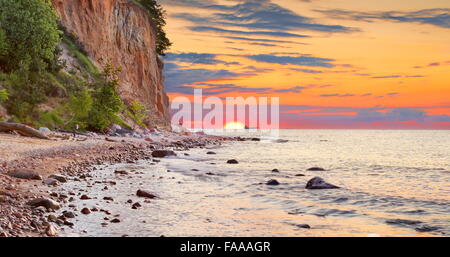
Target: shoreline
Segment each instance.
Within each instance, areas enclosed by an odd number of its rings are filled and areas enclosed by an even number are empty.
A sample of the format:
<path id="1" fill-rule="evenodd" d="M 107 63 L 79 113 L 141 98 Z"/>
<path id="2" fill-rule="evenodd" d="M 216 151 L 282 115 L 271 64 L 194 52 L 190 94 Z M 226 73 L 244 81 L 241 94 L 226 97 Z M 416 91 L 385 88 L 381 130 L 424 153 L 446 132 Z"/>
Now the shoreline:
<path id="1" fill-rule="evenodd" d="M 67 205 L 74 199 L 69 195 L 52 192 L 63 183 L 48 178 L 53 175 L 58 175 L 69 181 L 80 183 L 86 182 L 90 177 L 89 173 L 93 170 L 95 165 L 110 165 L 122 163 L 134 163 L 139 160 L 153 160 L 152 154 L 153 150 L 166 150 L 183 151 L 193 148 L 220 145 L 225 141 L 237 140 L 232 138 L 189 133 L 181 134 L 162 131 L 160 135 L 155 135 L 140 139 L 131 137 L 81 136 L 74 137 L 67 133 L 52 133 L 52 138 L 57 138 L 50 141 L 0 133 L 0 187 L 0 237 L 16 236 L 20 237 L 33 236 L 57 236 L 59 230 L 67 226 L 73 226 L 69 219 L 63 215 L 56 217 L 56 213 L 67 209 Z M 7 173 L 22 169 L 31 170 L 39 173 L 43 180 L 29 180 L 12 177 Z M 26 203 L 37 198 L 47 199 L 55 202 L 62 207 L 59 211 L 43 207 L 34 208 Z"/>

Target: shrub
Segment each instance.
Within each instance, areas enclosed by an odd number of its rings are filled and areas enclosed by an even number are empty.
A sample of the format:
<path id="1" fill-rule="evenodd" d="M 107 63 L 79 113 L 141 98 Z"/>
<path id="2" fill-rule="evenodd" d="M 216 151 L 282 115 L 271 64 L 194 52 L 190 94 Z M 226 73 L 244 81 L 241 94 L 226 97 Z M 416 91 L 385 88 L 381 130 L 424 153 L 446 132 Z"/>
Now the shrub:
<path id="1" fill-rule="evenodd" d="M 139 2 L 149 13 L 150 18 L 155 27 L 156 32 L 157 36 L 156 41 L 156 50 L 158 54 L 163 56 L 165 55 L 165 51 L 169 49 L 172 44 L 168 38 L 164 29 L 166 25 L 166 12 L 160 4 L 155 0 L 139 0 Z"/>
<path id="2" fill-rule="evenodd" d="M 60 41 L 61 32 L 57 27 L 57 16 L 50 3 L 45 0 L 0 0 L 0 24 L 3 30 L 2 35 L 3 52 L 0 58 L 0 65 L 6 71 L 12 71 L 23 67 L 35 69 L 39 70 L 46 67 L 46 62 L 53 60 L 56 47 Z"/>
<path id="3" fill-rule="evenodd" d="M 7 89 L 1 89 L 0 92 L 0 103 L 8 99 L 9 95 L 7 91 L 5 90 Z"/>
<path id="4" fill-rule="evenodd" d="M 96 82 L 92 85 L 94 89 L 93 98 L 93 103 L 88 120 L 89 127 L 94 130 L 103 132 L 113 123 L 121 121 L 118 115 L 123 109 L 124 105 L 120 97 L 117 92 L 117 89 L 119 85 L 119 80 L 118 76 L 122 69 L 113 67 L 111 64 L 107 64 L 104 69 L 100 80 Z"/>
<path id="5" fill-rule="evenodd" d="M 129 114 L 136 124 L 142 127 L 146 127 L 145 123 L 144 125 L 144 120 L 146 119 L 149 112 L 149 111 L 145 105 L 143 104 L 138 100 L 135 100 L 130 104 L 128 114 L 129 112 Z"/>

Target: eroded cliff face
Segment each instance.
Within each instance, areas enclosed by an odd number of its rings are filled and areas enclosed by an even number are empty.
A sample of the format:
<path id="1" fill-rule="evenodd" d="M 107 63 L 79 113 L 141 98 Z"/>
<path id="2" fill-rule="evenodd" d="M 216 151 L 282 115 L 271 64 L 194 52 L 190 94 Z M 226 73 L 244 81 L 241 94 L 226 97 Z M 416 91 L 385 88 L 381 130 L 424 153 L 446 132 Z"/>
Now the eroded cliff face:
<path id="1" fill-rule="evenodd" d="M 152 126 L 169 127 L 168 98 L 164 90 L 163 67 L 156 53 L 156 35 L 147 13 L 131 0 L 52 0 L 54 7 L 59 15 L 62 23 L 69 33 L 73 33 L 83 45 L 90 58 L 99 68 L 109 61 L 114 65 L 122 68 L 120 94 L 123 100 L 128 103 L 136 99 L 147 105 L 150 109 L 148 124 Z"/>

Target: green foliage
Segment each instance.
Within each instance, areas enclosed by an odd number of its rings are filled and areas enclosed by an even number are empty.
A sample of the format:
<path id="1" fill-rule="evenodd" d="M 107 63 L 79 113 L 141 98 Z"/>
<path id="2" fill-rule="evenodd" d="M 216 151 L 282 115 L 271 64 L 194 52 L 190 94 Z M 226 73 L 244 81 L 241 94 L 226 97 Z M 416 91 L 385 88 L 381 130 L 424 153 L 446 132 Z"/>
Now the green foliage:
<path id="1" fill-rule="evenodd" d="M 160 4 L 155 0 L 137 0 L 149 13 L 150 18 L 153 23 L 155 27 L 157 36 L 156 41 L 156 50 L 158 54 L 163 56 L 165 55 L 165 51 L 169 49 L 172 44 L 168 38 L 164 29 L 166 25 L 166 12 Z"/>
<path id="2" fill-rule="evenodd" d="M 143 104 L 138 100 L 134 100 L 130 105 L 127 113 L 128 113 L 137 125 L 144 127 L 146 127 L 145 123 L 144 125 L 144 120 L 146 119 L 149 112 L 149 111 L 145 105 Z"/>
<path id="3" fill-rule="evenodd" d="M 6 89 L 2 89 L 1 91 L 0 89 L 0 103 L 3 101 L 7 100 L 9 96 L 8 91 Z"/>
<path id="4" fill-rule="evenodd" d="M 97 131 L 105 131 L 110 125 L 121 121 L 118 115 L 123 109 L 124 105 L 120 97 L 117 92 L 117 89 L 119 85 L 119 80 L 118 76 L 121 71 L 121 69 L 114 68 L 111 64 L 107 64 L 105 67 L 100 80 L 96 82 L 92 85 L 94 89 L 93 95 L 93 103 L 92 108 L 89 114 L 88 123 L 90 128 Z"/>
<path id="5" fill-rule="evenodd" d="M 51 129 L 60 128 L 64 126 L 64 122 L 63 120 L 57 112 L 57 110 L 52 110 L 54 111 L 40 111 L 39 114 L 39 118 L 37 124 L 39 126 L 46 127 Z"/>
<path id="6" fill-rule="evenodd" d="M 6 41 L 6 36 L 4 31 L 0 26 L 0 58 L 5 55 L 7 54 L 8 50 L 8 45 Z"/>
<path id="7" fill-rule="evenodd" d="M 57 16 L 50 3 L 45 0 L 0 0 L 0 26 L 3 30 L 2 34 L 2 53 L 0 57 L 0 67 L 5 71 L 13 71 L 22 68 L 37 70 L 45 69 L 49 61 L 54 60 L 54 55 L 56 47 L 60 40 L 61 31 L 57 29 Z"/>
<path id="8" fill-rule="evenodd" d="M 10 114 L 14 116 L 21 121 L 29 121 L 36 105 L 45 102 L 47 98 L 45 93 L 48 83 L 48 81 L 43 73 L 35 72 L 31 72 L 24 68 L 22 68 L 12 73 L 0 75 L 0 81 L 8 91 L 9 95 L 8 99 L 5 103 L 5 106 Z"/>
<path id="9" fill-rule="evenodd" d="M 65 33 L 62 40 L 65 45 L 67 46 L 69 51 L 73 56 L 75 58 L 80 62 L 81 67 L 80 67 L 84 77 L 88 78 L 96 76 L 99 72 L 98 68 L 94 65 L 86 55 L 86 53 L 84 49 L 80 47 L 81 43 L 77 43 L 78 41 L 74 39 L 74 36 L 69 36 L 69 34 Z"/>
<path id="10" fill-rule="evenodd" d="M 92 109 L 93 103 L 93 99 L 90 93 L 86 88 L 76 95 L 71 95 L 67 104 L 68 111 L 72 116 L 66 126 L 68 128 L 73 129 L 77 127 L 81 130 L 85 130 L 88 126 L 88 121 L 89 115 Z"/>

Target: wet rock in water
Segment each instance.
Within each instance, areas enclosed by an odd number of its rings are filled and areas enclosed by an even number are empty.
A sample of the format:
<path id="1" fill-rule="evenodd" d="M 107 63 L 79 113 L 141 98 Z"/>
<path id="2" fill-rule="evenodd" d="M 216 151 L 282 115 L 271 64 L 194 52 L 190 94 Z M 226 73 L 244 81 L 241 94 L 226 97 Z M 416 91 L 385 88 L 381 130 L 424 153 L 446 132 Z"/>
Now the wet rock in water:
<path id="1" fill-rule="evenodd" d="M 294 176 L 298 177 L 302 177 L 306 175 L 302 174 L 297 174 Z"/>
<path id="2" fill-rule="evenodd" d="M 115 200 L 111 197 L 104 197 L 103 200 L 109 201 L 113 201 Z"/>
<path id="3" fill-rule="evenodd" d="M 413 220 L 397 219 L 388 219 L 390 220 L 386 220 L 387 225 L 388 224 L 399 225 L 417 225 L 422 223 L 424 222 Z"/>
<path id="4" fill-rule="evenodd" d="M 328 183 L 321 178 L 319 177 L 314 177 L 313 179 L 309 180 L 306 186 L 306 189 L 338 189 L 339 187 L 332 184 Z"/>
<path id="5" fill-rule="evenodd" d="M 87 208 L 83 208 L 81 211 L 81 213 L 87 215 L 91 213 L 91 211 Z"/>
<path id="6" fill-rule="evenodd" d="M 82 200 L 90 200 L 91 198 L 90 197 L 86 195 L 83 195 L 79 198 Z"/>
<path id="7" fill-rule="evenodd" d="M 153 199 L 158 197 L 157 195 L 152 193 L 148 191 L 142 190 L 138 190 L 136 194 L 139 197 L 141 197 Z"/>
<path id="8" fill-rule="evenodd" d="M 44 184 L 48 186 L 57 186 L 59 182 L 58 181 L 58 180 L 50 178 L 46 178 L 48 179 L 43 180 L 43 184 Z"/>
<path id="9" fill-rule="evenodd" d="M 228 159 L 227 164 L 238 164 L 239 162 L 237 160 L 233 159 L 229 160 Z"/>
<path id="10" fill-rule="evenodd" d="M 61 175 L 58 175 L 57 174 L 49 176 L 49 178 L 54 179 L 61 183 L 65 183 L 67 182 L 67 178 Z"/>
<path id="11" fill-rule="evenodd" d="M 57 235 L 57 231 L 55 227 L 53 225 L 49 225 L 46 230 L 45 232 L 47 236 L 51 237 L 55 237 Z"/>
<path id="12" fill-rule="evenodd" d="M 56 210 L 60 209 L 60 204 L 50 199 L 42 198 L 36 198 L 38 199 L 34 199 L 26 203 L 29 205 L 33 207 L 44 207 L 48 209 Z"/>
<path id="13" fill-rule="evenodd" d="M 113 173 L 121 175 L 128 175 L 129 173 L 127 171 L 123 170 L 117 170 Z"/>
<path id="14" fill-rule="evenodd" d="M 270 185 L 279 185 L 280 184 L 277 180 L 273 179 L 270 180 L 265 184 Z"/>
<path id="15" fill-rule="evenodd" d="M 259 138 L 252 138 L 251 141 L 253 141 L 258 142 L 262 140 Z"/>
<path id="16" fill-rule="evenodd" d="M 320 167 L 314 167 L 307 169 L 307 171 L 325 171 L 325 169 Z"/>
<path id="17" fill-rule="evenodd" d="M 216 155 L 216 153 L 212 151 L 210 151 L 205 154 L 209 155 Z"/>
<path id="18" fill-rule="evenodd" d="M 275 173 L 279 173 L 281 172 L 277 169 L 273 169 L 272 172 Z"/>
<path id="19" fill-rule="evenodd" d="M 212 176 L 216 175 L 215 174 L 211 172 L 207 172 L 206 175 Z"/>
<path id="20" fill-rule="evenodd" d="M 176 156 L 176 153 L 174 151 L 170 150 L 156 150 L 152 152 L 152 157 L 159 158 L 163 158 L 169 156 Z"/>
<path id="21" fill-rule="evenodd" d="M 432 226 L 424 225 L 424 226 L 416 228 L 415 230 L 419 232 L 432 232 L 440 229 L 440 227 Z"/>
<path id="22" fill-rule="evenodd" d="M 132 209 L 137 209 L 141 207 L 142 207 L 140 203 L 137 202 L 132 205 Z"/>
<path id="23" fill-rule="evenodd" d="M 40 176 L 38 172 L 32 170 L 22 169 L 17 169 L 8 173 L 9 176 L 22 179 L 33 180 L 42 180 L 42 176 Z"/>
<path id="24" fill-rule="evenodd" d="M 306 224 L 298 224 L 296 225 L 298 228 L 311 229 L 310 225 Z"/>
<path id="25" fill-rule="evenodd" d="M 118 219 L 116 218 L 110 221 L 112 223 L 118 223 L 122 222 Z"/>

